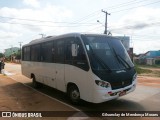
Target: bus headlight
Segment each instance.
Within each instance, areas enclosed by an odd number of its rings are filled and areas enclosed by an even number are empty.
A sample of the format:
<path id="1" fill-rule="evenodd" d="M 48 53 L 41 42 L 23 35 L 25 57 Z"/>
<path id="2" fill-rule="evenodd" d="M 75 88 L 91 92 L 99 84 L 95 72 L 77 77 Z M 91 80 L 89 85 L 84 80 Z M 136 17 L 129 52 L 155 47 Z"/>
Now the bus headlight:
<path id="1" fill-rule="evenodd" d="M 95 79 L 95 83 L 99 86 L 107 88 L 110 87 L 110 83 L 104 81 L 96 80 Z"/>
<path id="2" fill-rule="evenodd" d="M 135 81 L 137 78 L 137 74 L 135 74 L 132 79 L 132 81 Z"/>

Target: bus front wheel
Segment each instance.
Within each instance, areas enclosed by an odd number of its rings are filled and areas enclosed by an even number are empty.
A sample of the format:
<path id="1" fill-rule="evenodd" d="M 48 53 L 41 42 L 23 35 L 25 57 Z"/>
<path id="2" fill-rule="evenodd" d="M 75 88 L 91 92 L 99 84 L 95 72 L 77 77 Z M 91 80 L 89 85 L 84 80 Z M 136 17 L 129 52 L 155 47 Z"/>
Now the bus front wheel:
<path id="1" fill-rule="evenodd" d="M 78 86 L 73 85 L 69 87 L 68 94 L 70 99 L 73 104 L 78 104 L 80 101 L 80 93 L 77 87 Z"/>

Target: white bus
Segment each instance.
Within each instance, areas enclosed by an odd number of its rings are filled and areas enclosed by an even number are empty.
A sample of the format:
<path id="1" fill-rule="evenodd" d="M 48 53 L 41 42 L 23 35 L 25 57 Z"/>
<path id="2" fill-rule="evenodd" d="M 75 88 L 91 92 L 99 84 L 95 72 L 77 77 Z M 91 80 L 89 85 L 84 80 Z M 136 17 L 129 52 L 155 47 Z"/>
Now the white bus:
<path id="1" fill-rule="evenodd" d="M 22 74 L 32 79 L 34 87 L 39 87 L 41 83 L 59 90 L 65 92 L 69 95 L 70 100 L 74 103 L 78 103 L 81 99 L 90 102 L 95 103 L 99 103 L 114 99 L 134 91 L 136 86 L 137 76 L 134 66 L 127 52 L 121 42 L 117 38 L 105 35 L 93 34 L 89 34 L 72 33 L 58 36 L 52 36 L 31 41 L 30 43 L 23 46 L 22 49 Z"/>

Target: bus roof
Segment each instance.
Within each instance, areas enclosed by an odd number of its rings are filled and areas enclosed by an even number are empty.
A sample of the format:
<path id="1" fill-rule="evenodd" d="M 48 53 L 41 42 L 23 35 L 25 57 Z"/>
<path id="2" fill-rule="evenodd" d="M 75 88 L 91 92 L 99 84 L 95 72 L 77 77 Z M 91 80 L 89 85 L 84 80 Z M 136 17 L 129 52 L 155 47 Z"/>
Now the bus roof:
<path id="1" fill-rule="evenodd" d="M 100 36 L 107 36 L 104 34 L 94 34 L 88 33 L 90 34 L 86 33 L 67 33 L 69 34 L 65 34 L 54 36 L 49 36 L 42 38 L 33 40 L 27 44 L 26 44 L 22 46 L 27 46 L 36 44 L 45 42 L 58 39 L 68 37 L 80 37 L 82 35 L 87 35 Z M 111 35 L 110 37 L 112 37 Z"/>
<path id="2" fill-rule="evenodd" d="M 67 34 L 60 35 L 54 36 L 49 36 L 42 38 L 33 40 L 27 44 L 23 45 L 25 46 L 32 45 L 40 43 L 49 41 L 54 40 L 61 38 L 67 37 L 71 37 L 76 36 L 74 37 L 82 35 L 79 33 L 69 33 Z"/>

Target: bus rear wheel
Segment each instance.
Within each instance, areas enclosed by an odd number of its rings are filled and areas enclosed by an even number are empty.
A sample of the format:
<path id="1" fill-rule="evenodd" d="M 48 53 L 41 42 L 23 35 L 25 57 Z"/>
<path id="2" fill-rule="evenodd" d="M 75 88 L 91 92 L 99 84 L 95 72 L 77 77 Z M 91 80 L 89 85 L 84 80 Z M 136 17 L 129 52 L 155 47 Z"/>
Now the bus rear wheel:
<path id="1" fill-rule="evenodd" d="M 79 104 L 80 100 L 80 93 L 78 89 L 75 85 L 71 85 L 73 86 L 70 86 L 68 90 L 68 94 L 69 98 L 73 104 Z"/>
<path id="2" fill-rule="evenodd" d="M 36 79 L 34 75 L 32 78 L 32 84 L 34 88 L 38 88 L 42 87 L 42 84 L 36 81 Z"/>

